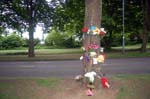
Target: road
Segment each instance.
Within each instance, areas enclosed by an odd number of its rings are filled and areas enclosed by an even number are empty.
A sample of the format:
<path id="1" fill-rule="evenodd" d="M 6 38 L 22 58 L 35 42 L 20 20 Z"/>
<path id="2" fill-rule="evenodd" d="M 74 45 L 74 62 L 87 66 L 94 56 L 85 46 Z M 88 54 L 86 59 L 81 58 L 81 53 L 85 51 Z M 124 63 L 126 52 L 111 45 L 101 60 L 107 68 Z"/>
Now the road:
<path id="1" fill-rule="evenodd" d="M 67 61 L 67 60 L 65 61 L 27 61 L 23 61 L 19 62 L 15 61 L 7 62 L 0 62 L 0 77 L 67 77 L 73 77 L 79 74 L 81 74 L 82 70 L 82 62 L 78 60 L 71 60 Z M 124 74 L 150 74 L 150 57 L 144 58 L 132 58 L 114 59 L 106 59 L 106 61 L 101 67 L 103 72 L 107 74 L 107 75 Z"/>

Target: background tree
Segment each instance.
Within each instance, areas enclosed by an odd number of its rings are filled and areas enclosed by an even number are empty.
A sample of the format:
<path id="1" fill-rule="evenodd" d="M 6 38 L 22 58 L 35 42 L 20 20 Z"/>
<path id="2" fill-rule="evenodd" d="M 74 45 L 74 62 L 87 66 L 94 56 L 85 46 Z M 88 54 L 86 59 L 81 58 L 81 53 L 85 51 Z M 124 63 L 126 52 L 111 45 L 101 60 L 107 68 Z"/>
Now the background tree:
<path id="1" fill-rule="evenodd" d="M 45 23 L 45 26 L 49 26 L 51 22 L 52 12 L 53 7 L 47 4 L 49 3 L 45 0 L 1 0 L 0 3 L 2 6 L 0 8 L 1 12 L 0 17 L 1 15 L 0 20 L 2 21 L 1 26 L 6 27 L 15 28 L 13 29 L 21 30 L 21 27 L 29 32 L 29 46 L 28 55 L 29 57 L 33 57 L 35 56 L 34 49 L 34 43 L 33 39 L 34 39 L 33 35 L 35 30 L 36 25 L 41 22 L 41 23 Z"/>
<path id="2" fill-rule="evenodd" d="M 65 37 L 63 33 L 59 33 L 61 32 L 55 29 L 53 29 L 52 28 L 51 33 L 49 33 L 45 40 L 45 44 L 49 46 L 62 47 L 63 45 L 64 39 Z"/>
<path id="3" fill-rule="evenodd" d="M 116 0 L 117 1 L 109 0 L 104 0 L 103 3 L 103 7 L 102 26 L 106 28 L 107 32 L 107 35 L 104 37 L 103 42 L 103 43 L 107 50 L 111 48 L 111 46 L 121 46 L 122 38 L 122 5 L 122 1 Z M 125 33 L 125 37 L 126 45 L 130 44 L 134 44 L 140 42 L 141 42 L 141 31 L 143 23 L 142 9 L 140 0 L 131 0 L 129 1 L 125 0 Z M 134 38 L 138 38 L 137 41 L 134 41 Z"/>
<path id="4" fill-rule="evenodd" d="M 142 52 L 146 52 L 146 47 L 148 36 L 150 33 L 150 1 L 148 0 L 141 0 L 141 2 L 143 10 L 144 21 L 143 28 L 144 26 L 142 37 L 142 43 L 141 50 Z"/>
<path id="5" fill-rule="evenodd" d="M 56 6 L 54 15 L 53 19 L 53 23 L 52 25 L 53 27 L 57 27 L 58 30 L 67 32 L 68 33 L 71 33 L 69 34 L 71 38 L 72 35 L 76 35 L 80 37 L 81 37 L 81 30 L 83 25 L 84 19 L 84 11 L 85 7 L 84 2 L 86 0 L 64 0 L 66 1 L 59 4 L 61 5 Z M 66 31 L 70 31 L 68 32 Z"/>

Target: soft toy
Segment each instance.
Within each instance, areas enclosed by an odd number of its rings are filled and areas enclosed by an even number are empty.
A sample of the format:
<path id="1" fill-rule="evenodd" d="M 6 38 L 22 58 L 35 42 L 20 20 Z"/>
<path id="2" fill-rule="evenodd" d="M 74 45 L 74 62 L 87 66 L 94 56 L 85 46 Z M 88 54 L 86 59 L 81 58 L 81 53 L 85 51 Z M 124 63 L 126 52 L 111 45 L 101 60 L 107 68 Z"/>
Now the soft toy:
<path id="1" fill-rule="evenodd" d="M 87 72 L 84 76 L 88 78 L 90 83 L 93 83 L 94 81 L 94 77 L 96 76 L 96 72 L 92 71 L 91 72 Z"/>

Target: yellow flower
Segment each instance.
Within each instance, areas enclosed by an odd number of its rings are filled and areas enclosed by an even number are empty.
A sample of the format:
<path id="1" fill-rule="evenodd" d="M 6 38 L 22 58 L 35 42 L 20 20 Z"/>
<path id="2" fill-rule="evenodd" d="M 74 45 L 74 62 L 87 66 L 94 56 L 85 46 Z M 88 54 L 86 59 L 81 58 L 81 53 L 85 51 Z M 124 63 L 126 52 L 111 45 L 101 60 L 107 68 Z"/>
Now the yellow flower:
<path id="1" fill-rule="evenodd" d="M 94 35 L 99 34 L 100 30 L 100 29 L 96 27 L 95 31 L 94 29 L 93 32 Z"/>
<path id="2" fill-rule="evenodd" d="M 97 61 L 100 63 L 104 63 L 105 58 L 104 57 L 103 55 L 99 55 L 97 58 Z"/>

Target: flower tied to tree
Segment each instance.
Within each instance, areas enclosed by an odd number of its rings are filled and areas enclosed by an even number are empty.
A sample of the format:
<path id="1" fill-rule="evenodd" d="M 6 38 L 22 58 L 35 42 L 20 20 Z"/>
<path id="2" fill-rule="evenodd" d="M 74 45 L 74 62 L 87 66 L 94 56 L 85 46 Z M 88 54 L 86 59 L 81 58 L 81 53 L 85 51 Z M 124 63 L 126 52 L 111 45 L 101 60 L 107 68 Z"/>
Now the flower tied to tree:
<path id="1" fill-rule="evenodd" d="M 91 44 L 90 46 L 89 44 L 89 49 L 94 49 L 95 50 L 99 48 L 100 46 L 96 44 Z"/>
<path id="2" fill-rule="evenodd" d="M 100 36 L 104 36 L 106 34 L 106 30 L 105 32 L 104 28 L 101 28 L 100 32 L 99 33 Z"/>
<path id="3" fill-rule="evenodd" d="M 83 27 L 82 30 L 83 33 L 87 33 L 88 32 L 88 28 L 87 27 Z"/>
<path id="4" fill-rule="evenodd" d="M 88 28 L 89 27 L 84 27 L 82 28 L 82 32 L 85 33 L 93 35 L 97 35 L 104 36 L 106 34 L 106 30 L 105 32 L 104 28 L 99 29 L 99 28 L 95 26 L 91 26 Z"/>
<path id="5" fill-rule="evenodd" d="M 85 53 L 84 55 L 80 57 L 80 60 L 84 60 L 85 62 L 89 62 L 90 61 L 90 57 L 88 53 Z"/>

